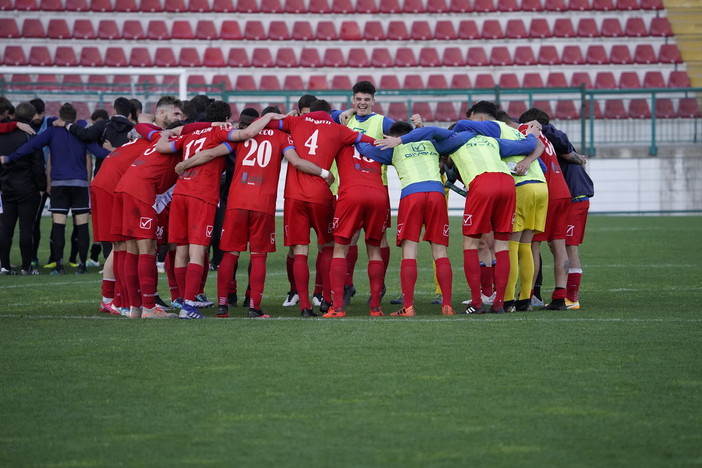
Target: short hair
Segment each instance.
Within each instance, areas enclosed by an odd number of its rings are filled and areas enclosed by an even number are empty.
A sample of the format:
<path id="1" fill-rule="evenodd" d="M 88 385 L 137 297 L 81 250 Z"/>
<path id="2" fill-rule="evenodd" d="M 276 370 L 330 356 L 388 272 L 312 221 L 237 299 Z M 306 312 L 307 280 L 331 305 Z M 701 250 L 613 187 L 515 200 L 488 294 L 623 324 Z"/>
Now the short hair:
<path id="1" fill-rule="evenodd" d="M 242 129 L 247 127 L 255 120 L 259 117 L 259 113 L 256 109 L 252 108 L 246 108 L 241 111 L 239 118 L 239 128 Z"/>
<path id="2" fill-rule="evenodd" d="M 137 121 L 138 117 L 138 114 L 142 112 L 143 108 L 142 103 L 138 99 L 132 98 L 133 99 L 129 99 L 131 107 L 130 108 L 130 117 L 133 121 Z"/>
<path id="3" fill-rule="evenodd" d="M 197 113 L 205 113 L 209 105 L 214 102 L 214 99 L 209 97 L 205 95 L 195 95 L 190 101 L 195 107 Z"/>
<path id="4" fill-rule="evenodd" d="M 64 103 L 59 110 L 59 118 L 64 121 L 70 122 L 74 122 L 77 117 L 77 111 L 71 103 Z"/>
<path id="5" fill-rule="evenodd" d="M 25 122 L 29 122 L 33 119 L 36 114 L 36 108 L 29 102 L 22 102 L 16 106 L 15 111 L 15 119 L 19 121 Z"/>
<path id="6" fill-rule="evenodd" d="M 128 98 L 123 97 L 119 97 L 114 101 L 113 105 L 116 115 L 128 116 L 131 113 L 132 105 Z"/>
<path id="7" fill-rule="evenodd" d="M 353 94 L 361 93 L 368 94 L 374 96 L 376 92 L 376 88 L 370 81 L 364 80 L 365 81 L 360 81 L 355 84 L 352 89 Z"/>
<path id="8" fill-rule="evenodd" d="M 388 136 L 401 136 L 406 134 L 412 131 L 414 129 L 410 123 L 403 121 L 395 121 L 391 126 L 388 131 Z"/>
<path id="9" fill-rule="evenodd" d="M 210 122 L 224 122 L 228 121 L 231 117 L 231 108 L 228 103 L 220 100 L 216 100 L 207 106 L 205 113 L 205 121 Z"/>
<path id="10" fill-rule="evenodd" d="M 195 115 L 197 112 L 194 103 L 188 100 L 186 100 L 182 102 L 182 110 L 186 118 L 187 117 L 188 118 Z"/>
<path id="11" fill-rule="evenodd" d="M 270 113 L 274 113 L 281 114 L 281 109 L 277 106 L 270 105 L 272 106 L 268 106 L 262 110 L 261 115 L 265 115 Z"/>
<path id="12" fill-rule="evenodd" d="M 323 111 L 329 114 L 331 113 L 332 109 L 330 104 L 325 100 L 321 99 L 316 99 L 310 106 L 310 112 L 321 111 Z"/>
<path id="13" fill-rule="evenodd" d="M 510 116 L 503 110 L 498 110 L 496 114 L 496 120 L 502 122 L 506 124 L 510 124 L 515 123 L 514 119 Z"/>
<path id="14" fill-rule="evenodd" d="M 91 115 L 91 120 L 96 121 L 101 119 L 104 120 L 108 120 L 109 116 L 108 112 L 104 109 L 96 109 Z"/>
<path id="15" fill-rule="evenodd" d="M 548 125 L 550 122 L 550 117 L 546 112 L 541 109 L 533 107 L 523 113 L 519 118 L 519 123 L 525 123 L 534 120 L 538 121 L 542 125 Z"/>
<path id="16" fill-rule="evenodd" d="M 493 102 L 485 101 L 479 101 L 469 108 L 466 112 L 466 117 L 470 117 L 471 114 L 486 114 L 493 118 L 496 118 L 497 106 Z"/>
<path id="17" fill-rule="evenodd" d="M 310 107 L 311 103 L 318 99 L 313 95 L 309 94 L 305 94 L 299 98 L 297 105 L 298 105 L 298 109 L 301 109 Z"/>
<path id="18" fill-rule="evenodd" d="M 43 100 L 39 98 L 36 98 L 29 101 L 29 103 L 35 108 L 36 112 L 36 114 L 44 114 L 46 109 L 45 104 Z"/>
<path id="19" fill-rule="evenodd" d="M 6 97 L 2 96 L 0 96 L 0 114 L 2 114 L 6 112 L 9 112 L 13 107 L 11 103 Z"/>
<path id="20" fill-rule="evenodd" d="M 167 95 L 160 98 L 155 106 L 157 110 L 162 107 L 173 106 L 181 110 L 182 110 L 183 104 L 181 100 L 176 97 L 171 95 Z"/>

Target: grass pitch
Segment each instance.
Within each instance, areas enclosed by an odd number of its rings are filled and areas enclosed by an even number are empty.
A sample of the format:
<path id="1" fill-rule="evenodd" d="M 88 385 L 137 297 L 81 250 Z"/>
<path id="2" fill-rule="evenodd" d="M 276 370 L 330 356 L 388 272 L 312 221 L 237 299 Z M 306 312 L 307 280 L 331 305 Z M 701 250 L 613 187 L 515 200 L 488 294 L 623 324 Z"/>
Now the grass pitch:
<path id="1" fill-rule="evenodd" d="M 696 240 L 702 231 L 701 217 L 591 217 L 581 253 L 584 269 L 580 311 L 537 311 L 500 316 L 440 317 L 439 306 L 431 305 L 434 289 L 428 249 L 423 247 L 417 291 L 418 318 L 367 318 L 365 256 L 361 251 L 356 273 L 357 296 L 353 300 L 348 320 L 300 319 L 298 310 L 280 307 L 287 287 L 283 251 L 270 257 L 264 307 L 274 320 L 139 321 L 97 314 L 100 286 L 98 272 L 77 276 L 0 277 L 0 466 L 667 466 L 702 465 L 702 325 L 701 309 L 702 259 Z M 454 308 L 468 296 L 462 271 L 458 219 L 453 219 L 451 255 L 454 268 Z M 393 249 L 384 310 L 393 311 L 388 299 L 399 294 L 399 249 Z M 550 292 L 552 263 L 544 247 L 545 293 Z M 214 298 L 215 279 L 212 273 L 206 291 Z M 243 318 L 244 308 L 229 309 Z M 240 267 L 240 284 L 246 282 Z"/>

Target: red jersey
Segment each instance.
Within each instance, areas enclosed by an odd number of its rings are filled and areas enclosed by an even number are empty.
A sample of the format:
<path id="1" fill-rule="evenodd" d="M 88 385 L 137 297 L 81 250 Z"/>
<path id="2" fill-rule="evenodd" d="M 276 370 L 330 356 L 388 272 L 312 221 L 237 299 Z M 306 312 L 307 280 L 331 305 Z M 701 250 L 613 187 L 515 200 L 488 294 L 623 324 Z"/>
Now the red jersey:
<path id="1" fill-rule="evenodd" d="M 135 160 L 142 155 L 147 148 L 153 144 L 145 138 L 140 138 L 126 143 L 113 151 L 103 160 L 100 171 L 96 174 L 91 183 L 91 187 L 96 187 L 112 194 L 123 175 Z"/>
<path id="2" fill-rule="evenodd" d="M 549 199 L 553 200 L 571 197 L 570 192 L 561 170 L 554 147 L 548 139 L 541 132 L 538 139 L 543 143 L 545 147 L 540 157 L 547 169 L 544 173 L 548 188 L 549 195 Z M 526 136 L 528 127 L 525 123 L 519 126 L 519 131 Z"/>
<path id="3" fill-rule="evenodd" d="M 355 146 L 347 146 L 340 151 L 336 159 L 339 179 L 339 196 L 350 190 L 358 190 L 359 185 L 361 190 L 365 187 L 374 187 L 386 189 L 381 176 L 383 164 L 363 156 L 356 150 Z"/>
<path id="4" fill-rule="evenodd" d="M 327 170 L 330 168 L 338 152 L 345 147 L 361 141 L 371 143 L 374 139 L 332 121 L 330 116 L 326 112 L 318 111 L 299 116 L 289 116 L 280 121 L 280 129 L 291 134 L 296 150 L 301 158 L 308 160 Z M 325 180 L 319 176 L 300 172 L 289 166 L 287 174 L 284 195 L 288 199 L 294 199 L 321 204 L 330 204 L 332 200 L 332 194 Z"/>
<path id="5" fill-rule="evenodd" d="M 294 143 L 290 136 L 280 131 L 272 129 L 264 129 L 251 139 L 234 143 L 233 147 L 236 154 L 234 172 L 229 191 L 227 209 L 242 209 L 275 215 L 278 183 L 283 153 L 289 148 L 294 148 Z"/>
<path id="6" fill-rule="evenodd" d="M 225 158 L 219 157 L 204 164 L 192 168 L 183 172 L 178 179 L 174 193 L 194 197 L 214 205 L 219 204 L 221 175 L 225 168 Z M 231 148 L 228 142 L 229 131 L 210 126 L 209 127 L 186 134 L 171 142 L 172 148 L 177 152 L 183 152 L 183 160 L 186 160 L 201 151 L 213 148 L 224 142 Z"/>

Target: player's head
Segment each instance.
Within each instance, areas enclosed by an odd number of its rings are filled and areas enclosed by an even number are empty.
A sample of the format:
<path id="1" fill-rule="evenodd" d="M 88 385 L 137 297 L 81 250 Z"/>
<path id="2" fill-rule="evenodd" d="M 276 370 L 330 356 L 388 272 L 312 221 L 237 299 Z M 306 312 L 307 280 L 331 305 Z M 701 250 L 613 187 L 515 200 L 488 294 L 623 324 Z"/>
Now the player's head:
<path id="1" fill-rule="evenodd" d="M 495 120 L 500 121 L 510 126 L 514 127 L 518 127 L 518 124 L 503 110 L 499 110 L 496 112 L 496 116 Z"/>
<path id="2" fill-rule="evenodd" d="M 142 113 L 143 109 L 142 103 L 137 99 L 133 98 L 129 100 L 130 102 L 130 108 L 129 119 L 134 122 L 138 122 L 138 116 Z"/>
<path id="3" fill-rule="evenodd" d="M 388 136 L 395 136 L 395 137 L 404 135 L 412 131 L 413 127 L 410 123 L 403 121 L 395 121 L 391 126 L 388 131 Z"/>
<path id="4" fill-rule="evenodd" d="M 107 120 L 109 119 L 109 115 L 105 109 L 97 109 L 92 113 L 90 119 L 94 122 L 96 122 L 102 120 Z"/>
<path id="5" fill-rule="evenodd" d="M 131 103 L 128 98 L 123 97 L 119 97 L 114 101 L 113 106 L 114 110 L 114 114 L 126 117 L 130 115 L 132 107 Z"/>
<path id="6" fill-rule="evenodd" d="M 29 101 L 29 102 L 35 108 L 36 112 L 34 119 L 32 121 L 33 124 L 37 126 L 41 126 L 43 122 L 45 115 L 45 104 L 43 100 L 39 98 L 36 98 Z"/>
<path id="7" fill-rule="evenodd" d="M 205 112 L 206 116 L 204 121 L 211 122 L 227 122 L 231 117 L 231 109 L 228 103 L 220 100 L 216 100 L 208 105 Z"/>
<path id="8" fill-rule="evenodd" d="M 483 120 L 496 120 L 497 107 L 494 103 L 487 101 L 479 101 L 469 108 L 466 112 L 466 117 L 470 120 L 480 121 Z"/>
<path id="9" fill-rule="evenodd" d="M 353 94 L 352 99 L 352 105 L 356 110 L 356 115 L 361 116 L 372 114 L 372 107 L 375 102 L 374 96 L 376 92 L 375 86 L 369 81 L 360 81 L 353 86 L 352 90 Z"/>
<path id="10" fill-rule="evenodd" d="M 36 114 L 36 110 L 34 106 L 28 102 L 21 102 L 15 109 L 15 120 L 26 123 L 30 123 L 34 118 Z"/>
<path id="11" fill-rule="evenodd" d="M 0 96 L 0 120 L 4 120 L 5 119 L 9 116 L 10 112 L 10 110 L 14 108 L 13 107 L 11 103 L 6 97 L 2 96 Z"/>
<path id="12" fill-rule="evenodd" d="M 297 105 L 298 105 L 298 111 L 300 115 L 303 115 L 310 112 L 310 107 L 311 103 L 318 99 L 313 95 L 309 94 L 305 94 L 299 98 Z"/>
<path id="13" fill-rule="evenodd" d="M 252 108 L 244 108 L 240 114 L 239 119 L 239 128 L 244 129 L 248 127 L 251 123 L 259 117 L 259 113 L 256 109 Z"/>
<path id="14" fill-rule="evenodd" d="M 155 122 L 156 125 L 162 128 L 167 128 L 172 124 L 179 121 L 183 118 L 182 103 L 179 99 L 174 96 L 164 96 L 156 103 Z"/>
<path id="15" fill-rule="evenodd" d="M 541 109 L 533 107 L 523 113 L 519 118 L 519 122 L 524 123 L 529 122 L 534 120 L 538 121 L 542 125 L 548 125 L 550 122 L 550 117 L 546 112 Z"/>
<path id="16" fill-rule="evenodd" d="M 268 106 L 262 110 L 261 114 L 262 116 L 271 113 L 275 113 L 280 114 L 282 113 L 280 108 L 276 106 Z"/>
<path id="17" fill-rule="evenodd" d="M 64 121 L 69 122 L 75 122 L 77 115 L 77 111 L 71 103 L 64 103 L 59 110 L 59 118 Z"/>
<path id="18" fill-rule="evenodd" d="M 322 111 L 330 115 L 332 110 L 331 106 L 328 101 L 321 99 L 316 99 L 310 106 L 310 112 Z"/>
<path id="19" fill-rule="evenodd" d="M 197 95 L 190 100 L 194 105 L 197 113 L 205 113 L 208 105 L 215 101 L 211 98 L 205 95 Z"/>

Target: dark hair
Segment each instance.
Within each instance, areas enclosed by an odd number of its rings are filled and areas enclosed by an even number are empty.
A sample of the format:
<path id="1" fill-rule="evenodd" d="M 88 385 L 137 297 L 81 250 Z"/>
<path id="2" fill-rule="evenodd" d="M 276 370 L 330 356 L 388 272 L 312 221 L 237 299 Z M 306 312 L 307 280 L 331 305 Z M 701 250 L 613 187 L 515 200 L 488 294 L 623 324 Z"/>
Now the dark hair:
<path id="1" fill-rule="evenodd" d="M 36 112 L 36 114 L 44 114 L 45 112 L 45 104 L 43 100 L 39 98 L 36 98 L 29 101 L 29 103 L 35 108 Z"/>
<path id="2" fill-rule="evenodd" d="M 514 119 L 513 119 L 503 110 L 498 110 L 496 114 L 496 120 L 500 121 L 504 123 L 509 124 L 515 123 Z"/>
<path id="3" fill-rule="evenodd" d="M 297 105 L 299 110 L 310 107 L 311 103 L 318 99 L 313 95 L 309 94 L 305 94 L 299 98 Z"/>
<path id="4" fill-rule="evenodd" d="M 6 97 L 2 96 L 0 96 L 0 114 L 10 111 L 13 107 L 11 103 Z"/>
<path id="5" fill-rule="evenodd" d="M 36 109 L 31 103 L 27 102 L 21 102 L 15 109 L 15 120 L 28 123 L 33 119 L 36 114 Z"/>
<path id="6" fill-rule="evenodd" d="M 182 110 L 183 105 L 182 101 L 174 96 L 168 95 L 169 96 L 164 96 L 159 99 L 156 105 L 156 109 L 167 106 L 173 106 L 181 110 Z"/>
<path id="7" fill-rule="evenodd" d="M 114 101 L 113 105 L 116 115 L 128 116 L 131 112 L 132 108 L 132 105 L 128 98 L 123 97 L 119 97 Z"/>
<path id="8" fill-rule="evenodd" d="M 205 112 L 206 116 L 204 121 L 211 122 L 224 122 L 228 121 L 231 117 L 231 109 L 228 103 L 220 100 L 217 100 L 208 105 Z"/>
<path id="9" fill-rule="evenodd" d="M 130 109 L 130 113 L 129 117 L 134 121 L 136 122 L 138 118 L 138 113 L 142 112 L 143 108 L 142 103 L 137 99 L 133 98 L 129 100 L 131 105 Z"/>
<path id="10" fill-rule="evenodd" d="M 519 123 L 525 123 L 534 120 L 538 121 L 542 125 L 548 125 L 550 122 L 550 118 L 548 114 L 544 111 L 536 107 L 532 107 L 523 113 L 519 118 Z"/>
<path id="11" fill-rule="evenodd" d="M 479 101 L 469 108 L 466 112 L 466 117 L 470 117 L 473 113 L 480 114 L 486 114 L 493 118 L 496 118 L 497 107 L 494 103 L 487 101 Z"/>
<path id="12" fill-rule="evenodd" d="M 195 95 L 190 101 L 195 107 L 197 113 L 205 113 L 208 106 L 214 102 L 214 99 L 210 98 L 205 95 Z"/>
<path id="13" fill-rule="evenodd" d="M 256 109 L 252 108 L 246 108 L 241 111 L 239 118 L 239 128 L 242 129 L 247 127 L 255 120 L 259 117 L 259 113 Z"/>
<path id="14" fill-rule="evenodd" d="M 59 110 L 59 118 L 64 121 L 69 122 L 75 122 L 77 115 L 77 111 L 71 103 L 64 103 Z"/>
<path id="15" fill-rule="evenodd" d="M 388 131 L 388 135 L 393 136 L 401 136 L 411 132 L 413 128 L 411 124 L 407 122 L 403 121 L 395 121 L 391 126 Z"/>
<path id="16" fill-rule="evenodd" d="M 108 112 L 104 109 L 96 109 L 91 115 L 91 120 L 96 121 L 101 119 L 104 120 L 108 120 L 109 116 Z"/>
<path id="17" fill-rule="evenodd" d="M 262 110 L 261 115 L 265 115 L 270 113 L 274 113 L 281 114 L 281 109 L 277 106 L 270 105 L 272 106 L 268 106 Z"/>
<path id="18" fill-rule="evenodd" d="M 186 118 L 188 118 L 196 114 L 197 112 L 194 103 L 188 100 L 184 100 L 182 104 L 182 110 Z"/>
<path id="19" fill-rule="evenodd" d="M 316 99 L 310 106 L 310 112 L 321 111 L 323 111 L 329 114 L 331 113 L 332 109 L 330 104 L 325 100 L 321 99 Z"/>
<path id="20" fill-rule="evenodd" d="M 375 86 L 369 81 L 364 80 L 356 83 L 352 88 L 353 94 L 361 93 L 373 95 L 374 96 L 376 92 Z"/>

